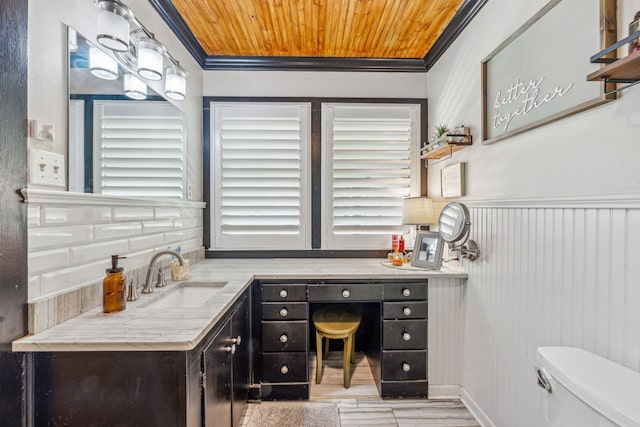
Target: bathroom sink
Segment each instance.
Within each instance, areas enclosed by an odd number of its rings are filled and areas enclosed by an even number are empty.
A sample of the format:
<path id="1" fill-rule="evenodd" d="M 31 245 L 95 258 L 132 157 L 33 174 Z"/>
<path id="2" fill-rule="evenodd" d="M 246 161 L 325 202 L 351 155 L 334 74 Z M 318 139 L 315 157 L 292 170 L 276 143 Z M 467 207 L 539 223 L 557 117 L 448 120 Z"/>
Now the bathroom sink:
<path id="1" fill-rule="evenodd" d="M 153 300 L 146 304 L 141 305 L 140 307 L 156 308 L 197 308 L 207 305 L 210 301 L 228 282 L 184 282 L 174 289 L 156 299 Z"/>

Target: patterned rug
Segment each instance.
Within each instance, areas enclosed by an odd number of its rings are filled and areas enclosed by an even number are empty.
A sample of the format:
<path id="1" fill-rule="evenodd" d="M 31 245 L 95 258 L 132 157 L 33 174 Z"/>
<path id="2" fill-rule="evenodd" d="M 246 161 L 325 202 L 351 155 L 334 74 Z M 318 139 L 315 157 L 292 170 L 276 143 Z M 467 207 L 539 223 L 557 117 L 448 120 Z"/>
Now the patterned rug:
<path id="1" fill-rule="evenodd" d="M 249 419 L 247 423 L 243 423 L 243 426 L 252 427 L 335 427 L 340 426 L 338 407 L 333 403 L 326 403 L 304 402 L 297 403 L 293 402 L 270 402 L 252 406 L 251 414 L 247 414 Z"/>

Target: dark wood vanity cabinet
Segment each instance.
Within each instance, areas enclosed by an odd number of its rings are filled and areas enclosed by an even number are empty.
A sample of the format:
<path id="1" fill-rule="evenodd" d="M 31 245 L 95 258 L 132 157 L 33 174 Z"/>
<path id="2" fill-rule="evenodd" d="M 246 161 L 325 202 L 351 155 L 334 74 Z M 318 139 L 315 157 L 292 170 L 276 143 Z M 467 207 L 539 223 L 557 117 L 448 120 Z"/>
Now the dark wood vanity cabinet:
<path id="1" fill-rule="evenodd" d="M 203 425 L 221 427 L 238 426 L 247 398 L 250 382 L 250 317 L 248 292 L 244 293 L 212 331 L 192 351 L 111 351 L 30 353 L 33 369 L 33 409 L 35 426 L 110 426 L 198 427 Z"/>
<path id="2" fill-rule="evenodd" d="M 201 375 L 203 387 L 203 425 L 208 427 L 231 426 L 236 427 L 240 425 L 241 418 L 247 403 L 250 384 L 250 329 L 249 304 L 245 294 L 236 304 L 229 317 L 217 330 L 202 352 L 202 366 Z"/>

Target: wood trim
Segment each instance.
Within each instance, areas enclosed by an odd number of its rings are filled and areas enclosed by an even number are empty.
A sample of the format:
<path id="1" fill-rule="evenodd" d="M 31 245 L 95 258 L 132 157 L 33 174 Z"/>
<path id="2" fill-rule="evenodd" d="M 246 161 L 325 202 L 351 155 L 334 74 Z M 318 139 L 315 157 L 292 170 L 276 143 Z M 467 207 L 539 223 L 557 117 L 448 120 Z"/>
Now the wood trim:
<path id="1" fill-rule="evenodd" d="M 196 202 L 180 200 L 114 196 L 90 193 L 80 193 L 63 191 L 45 190 L 25 187 L 19 190 L 23 198 L 24 203 L 33 204 L 55 204 L 76 205 L 125 206 L 148 207 L 174 207 L 197 208 L 203 209 L 205 206 L 205 202 Z"/>
<path id="2" fill-rule="evenodd" d="M 480 10 L 489 0 L 467 0 L 462 6 L 437 40 L 424 58 L 425 67 L 425 71 L 429 71 L 444 53 L 453 43 Z"/>
<path id="3" fill-rule="evenodd" d="M 595 195 L 556 197 L 538 197 L 524 198 L 502 199 L 471 199 L 461 198 L 457 200 L 472 208 L 568 208 L 589 209 L 593 208 L 630 209 L 640 209 L 640 193 L 629 193 L 625 194 Z M 445 204 L 449 201 L 442 199 L 435 202 L 441 201 Z"/>

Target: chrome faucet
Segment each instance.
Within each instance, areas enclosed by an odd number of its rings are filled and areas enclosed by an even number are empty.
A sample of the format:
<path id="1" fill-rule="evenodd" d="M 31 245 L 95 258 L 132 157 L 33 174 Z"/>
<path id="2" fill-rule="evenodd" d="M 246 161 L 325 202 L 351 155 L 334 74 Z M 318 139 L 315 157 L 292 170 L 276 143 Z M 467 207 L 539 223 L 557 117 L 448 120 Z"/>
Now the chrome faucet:
<path id="1" fill-rule="evenodd" d="M 180 266 L 184 266 L 184 260 L 182 256 L 178 252 L 171 250 L 164 250 L 157 253 L 152 257 L 148 267 L 145 283 L 144 287 L 141 292 L 146 294 L 147 293 L 152 293 L 153 289 L 151 286 L 151 279 L 155 264 L 159 257 L 163 255 L 170 255 L 175 256 L 178 260 Z"/>

